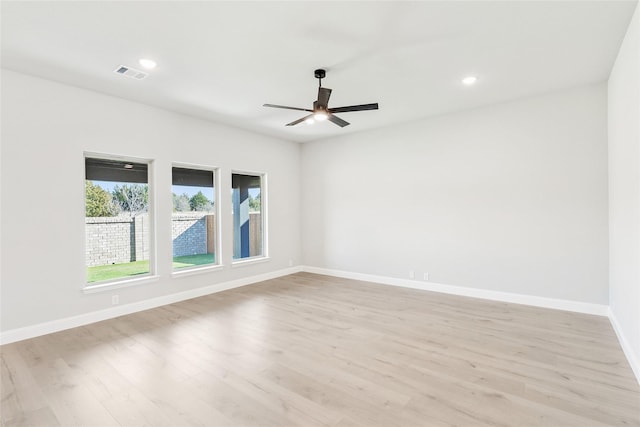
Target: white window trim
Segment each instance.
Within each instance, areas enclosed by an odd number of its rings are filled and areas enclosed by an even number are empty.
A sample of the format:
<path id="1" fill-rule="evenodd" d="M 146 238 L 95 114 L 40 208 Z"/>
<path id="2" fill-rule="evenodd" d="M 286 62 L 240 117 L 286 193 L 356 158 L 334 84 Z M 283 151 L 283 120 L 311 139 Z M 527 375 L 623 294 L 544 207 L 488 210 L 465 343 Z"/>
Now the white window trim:
<path id="1" fill-rule="evenodd" d="M 128 276 L 118 279 L 88 283 L 86 273 L 86 224 L 85 229 L 82 255 L 85 268 L 85 272 L 84 283 L 81 289 L 84 293 L 92 293 L 127 287 L 140 285 L 154 282 L 159 280 L 157 273 L 156 221 L 155 217 L 156 205 L 156 192 L 154 183 L 154 159 L 144 158 L 125 155 L 118 155 L 96 152 L 83 152 L 82 160 L 83 164 L 82 170 L 83 174 L 81 182 L 83 186 L 82 195 L 83 193 L 82 214 L 86 218 L 86 195 L 84 189 L 86 178 L 86 168 L 84 164 L 86 158 L 93 158 L 109 160 L 128 161 L 136 163 L 146 163 L 148 166 L 147 181 L 149 196 L 149 204 L 148 209 L 150 225 L 149 226 L 151 232 L 149 238 L 149 273 L 137 277 Z"/>
<path id="2" fill-rule="evenodd" d="M 172 277 L 185 277 L 190 272 L 198 274 L 205 272 L 222 269 L 222 243 L 221 234 L 222 226 L 220 205 L 221 203 L 220 167 L 180 162 L 172 162 L 171 167 L 185 168 L 198 170 L 209 171 L 213 173 L 214 185 L 214 209 L 216 232 L 216 241 L 214 242 L 215 252 L 215 263 L 204 266 L 185 267 L 180 269 L 175 269 L 171 266 Z"/>
<path id="3" fill-rule="evenodd" d="M 252 175 L 261 177 L 261 209 L 262 231 L 262 255 L 247 258 L 233 259 L 233 248 L 231 257 L 232 261 L 231 265 L 232 267 L 248 265 L 268 261 L 270 258 L 268 250 L 269 247 L 268 242 L 268 190 L 267 180 L 268 174 L 264 172 L 232 169 L 231 171 L 229 183 L 233 182 L 232 181 L 233 174 Z M 232 246 L 233 244 L 233 221 L 231 221 L 232 233 Z"/>
<path id="4" fill-rule="evenodd" d="M 94 282 L 95 284 L 88 285 L 81 290 L 86 294 L 104 292 L 116 289 L 131 287 L 152 283 L 160 280 L 160 276 L 156 275 L 146 275 L 141 277 L 120 279 L 115 279 L 111 281 Z"/>
<path id="5" fill-rule="evenodd" d="M 205 274 L 210 272 L 219 271 L 224 269 L 224 264 L 210 264 L 212 265 L 202 266 L 187 267 L 177 270 L 173 270 L 171 277 L 174 278 L 180 278 L 195 275 Z"/>
<path id="6" fill-rule="evenodd" d="M 272 259 L 271 258 L 267 256 L 254 256 L 256 257 L 244 258 L 233 261 L 232 265 L 232 268 L 235 268 L 248 266 L 261 263 L 268 262 Z"/>

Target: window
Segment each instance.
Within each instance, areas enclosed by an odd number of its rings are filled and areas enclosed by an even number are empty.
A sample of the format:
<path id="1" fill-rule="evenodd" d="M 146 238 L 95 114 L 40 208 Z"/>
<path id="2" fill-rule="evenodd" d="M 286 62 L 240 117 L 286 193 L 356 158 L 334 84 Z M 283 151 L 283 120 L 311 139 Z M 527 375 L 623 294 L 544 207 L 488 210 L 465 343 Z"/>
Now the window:
<path id="1" fill-rule="evenodd" d="M 236 260 L 253 257 L 260 257 L 265 255 L 264 246 L 264 203 L 262 187 L 264 178 L 260 175 L 253 175 L 237 173 L 232 173 L 232 180 L 233 227 L 234 235 L 234 248 L 233 259 Z"/>
<path id="2" fill-rule="evenodd" d="M 151 272 L 150 263 L 151 220 L 149 212 L 149 195 L 148 174 L 149 164 L 135 161 L 85 157 L 85 254 L 87 273 L 87 281 L 89 285 L 99 282 L 110 281 L 147 275 Z"/>
<path id="3" fill-rule="evenodd" d="M 214 180 L 215 176 L 214 171 L 188 168 L 184 167 L 172 167 L 172 187 L 173 207 L 172 220 L 173 266 L 174 270 L 179 270 L 214 265 L 218 263 L 216 255 L 217 242 L 216 237 L 216 209 Z"/>

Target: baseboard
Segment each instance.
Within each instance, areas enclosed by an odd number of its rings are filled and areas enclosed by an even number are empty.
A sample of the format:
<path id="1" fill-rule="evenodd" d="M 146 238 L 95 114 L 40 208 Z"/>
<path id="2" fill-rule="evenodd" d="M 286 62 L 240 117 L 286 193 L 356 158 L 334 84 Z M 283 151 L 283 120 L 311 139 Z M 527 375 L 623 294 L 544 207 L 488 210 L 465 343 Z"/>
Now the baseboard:
<path id="1" fill-rule="evenodd" d="M 16 329 L 0 332 L 0 344 L 6 344 L 89 324 L 129 314 L 210 294 L 284 276 L 302 271 L 302 267 L 298 266 L 243 278 L 172 294 L 162 296 L 134 303 L 121 305 L 106 309 L 83 314 Z"/>
<path id="2" fill-rule="evenodd" d="M 430 282 L 425 282 L 359 273 L 336 270 L 307 266 L 302 266 L 303 271 L 313 273 L 345 278 L 372 282 L 382 284 L 463 296 L 505 302 L 562 310 L 604 316 L 608 316 L 609 310 L 608 305 L 603 305 L 550 298 L 471 288 Z"/>
<path id="3" fill-rule="evenodd" d="M 637 356 L 623 333 L 619 323 L 613 312 L 609 308 L 608 312 L 608 316 L 614 330 L 617 336 L 624 353 L 639 384 L 640 384 L 640 359 L 638 355 Z"/>

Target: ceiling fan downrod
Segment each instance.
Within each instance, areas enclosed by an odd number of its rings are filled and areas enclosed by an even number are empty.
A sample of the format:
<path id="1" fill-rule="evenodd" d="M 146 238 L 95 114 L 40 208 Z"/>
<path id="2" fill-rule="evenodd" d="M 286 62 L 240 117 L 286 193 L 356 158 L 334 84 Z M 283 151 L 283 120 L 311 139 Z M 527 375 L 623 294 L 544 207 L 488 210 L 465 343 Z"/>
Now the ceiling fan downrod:
<path id="1" fill-rule="evenodd" d="M 318 80 L 319 78 L 319 87 L 323 87 L 321 85 L 321 81 L 326 75 L 326 70 L 322 69 L 317 69 L 314 71 L 314 75 Z"/>

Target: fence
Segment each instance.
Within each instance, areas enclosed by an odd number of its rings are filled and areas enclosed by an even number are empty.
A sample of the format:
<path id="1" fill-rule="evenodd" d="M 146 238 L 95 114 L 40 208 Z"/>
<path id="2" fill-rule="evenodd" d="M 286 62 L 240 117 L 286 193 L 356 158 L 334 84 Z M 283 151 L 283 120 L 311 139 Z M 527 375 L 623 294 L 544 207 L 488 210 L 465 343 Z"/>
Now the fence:
<path id="1" fill-rule="evenodd" d="M 215 216 L 212 214 L 208 215 L 201 213 L 177 213 L 172 216 L 172 225 L 173 257 L 202 254 L 215 252 Z"/>
<path id="2" fill-rule="evenodd" d="M 86 229 L 86 266 L 92 266 L 130 262 L 149 259 L 149 241 L 150 223 L 148 214 L 142 214 L 135 217 L 85 217 Z M 215 253 L 215 240 L 216 230 L 215 215 L 195 212 L 187 212 L 172 214 L 172 225 L 173 257 L 211 253 Z M 252 256 L 261 252 L 262 243 L 261 218 L 260 213 L 250 213 L 250 243 Z"/>
<path id="3" fill-rule="evenodd" d="M 91 266 L 129 262 L 137 260 L 144 260 L 149 258 L 149 237 L 150 223 L 148 214 L 142 214 L 134 217 L 90 217 L 85 219 L 86 227 L 86 265 Z"/>

